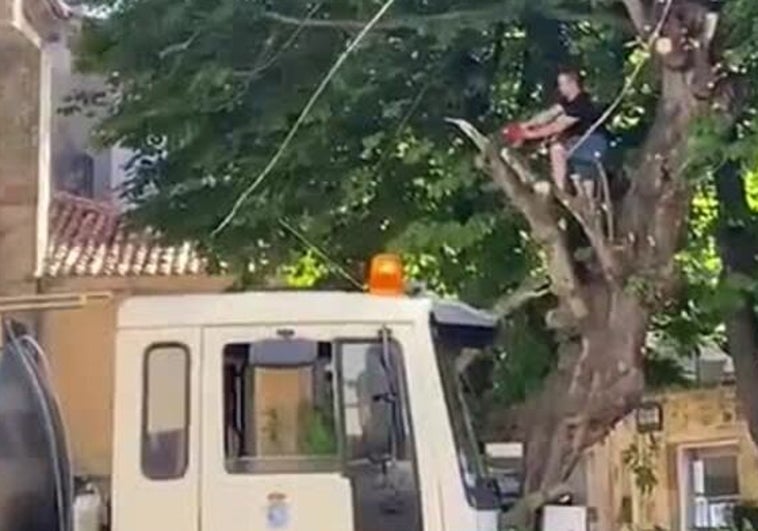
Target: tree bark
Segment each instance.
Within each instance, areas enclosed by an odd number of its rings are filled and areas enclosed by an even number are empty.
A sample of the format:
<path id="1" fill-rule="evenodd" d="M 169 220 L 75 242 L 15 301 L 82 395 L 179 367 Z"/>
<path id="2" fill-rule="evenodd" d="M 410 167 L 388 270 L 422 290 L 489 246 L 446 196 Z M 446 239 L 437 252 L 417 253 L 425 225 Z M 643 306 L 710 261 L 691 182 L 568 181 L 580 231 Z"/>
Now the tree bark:
<path id="1" fill-rule="evenodd" d="M 758 254 L 758 221 L 748 205 L 744 177 L 741 168 L 734 162 L 728 162 L 720 168 L 716 175 L 716 188 L 720 206 L 719 219 L 718 242 L 726 279 L 731 275 L 738 274 L 754 279 L 758 273 L 758 266 L 756 262 Z M 755 309 L 758 302 L 748 292 L 741 292 L 735 307 L 725 320 L 729 353 L 734 361 L 738 398 L 748 425 L 752 440 L 758 445 L 758 345 L 758 317 Z"/>
<path id="2" fill-rule="evenodd" d="M 586 447 L 603 438 L 614 424 L 626 415 L 640 399 L 644 384 L 641 363 L 648 313 L 635 298 L 619 291 L 597 287 L 591 297 L 589 316 L 579 336 L 562 344 L 558 369 L 548 377 L 542 392 L 520 412 L 531 421 L 523 424 L 523 438 L 528 442 L 526 455 L 527 491 L 544 491 L 566 480 Z"/>

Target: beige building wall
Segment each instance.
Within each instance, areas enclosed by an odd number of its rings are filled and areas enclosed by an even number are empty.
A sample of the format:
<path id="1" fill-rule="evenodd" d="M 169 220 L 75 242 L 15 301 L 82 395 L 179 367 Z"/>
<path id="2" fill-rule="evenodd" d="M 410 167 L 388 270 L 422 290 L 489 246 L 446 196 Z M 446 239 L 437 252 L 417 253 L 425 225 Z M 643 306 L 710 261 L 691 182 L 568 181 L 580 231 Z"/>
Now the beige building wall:
<path id="1" fill-rule="evenodd" d="M 14 26 L 14 2 L 10 0 L 0 0 L 0 106 L 0 295 L 28 293 L 33 290 L 33 278 L 35 255 L 38 169 L 39 165 L 38 136 L 40 125 L 40 50 L 21 30 Z"/>
<path id="2" fill-rule="evenodd" d="M 716 388 L 669 392 L 649 397 L 663 405 L 663 430 L 653 434 L 654 446 L 650 435 L 638 434 L 633 415 L 624 420 L 604 442 L 594 447 L 586 456 L 589 504 L 594 515 L 591 528 L 598 531 L 623 530 L 645 531 L 658 529 L 676 531 L 681 531 L 685 497 L 682 455 L 686 449 L 733 445 L 737 448 L 738 481 L 741 500 L 745 502 L 758 501 L 758 452 L 751 440 L 740 414 L 733 387 Z M 638 486 L 630 466 L 624 463 L 624 454 L 631 449 L 634 443 L 640 450 L 637 455 L 645 455 L 657 482 L 649 493 L 643 492 Z"/>
<path id="3" fill-rule="evenodd" d="M 95 302 L 81 309 L 47 312 L 40 319 L 40 340 L 50 359 L 56 391 L 60 399 L 74 462 L 77 473 L 96 476 L 109 476 L 111 466 L 113 369 L 117 308 L 122 300 L 131 295 L 182 293 L 211 293 L 224 291 L 233 281 L 225 277 L 185 276 L 156 277 L 77 278 L 46 280 L 41 288 L 48 293 L 92 291 L 113 291 L 114 299 L 106 302 Z"/>

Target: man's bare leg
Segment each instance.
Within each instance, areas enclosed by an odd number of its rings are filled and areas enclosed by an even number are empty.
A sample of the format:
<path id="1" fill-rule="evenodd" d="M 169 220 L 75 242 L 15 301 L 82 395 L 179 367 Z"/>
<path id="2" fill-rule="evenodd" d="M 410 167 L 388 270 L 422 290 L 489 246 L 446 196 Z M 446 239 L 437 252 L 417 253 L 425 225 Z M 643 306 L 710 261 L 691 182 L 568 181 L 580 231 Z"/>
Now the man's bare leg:
<path id="1" fill-rule="evenodd" d="M 581 188 L 583 193 L 588 200 L 591 201 L 594 199 L 594 191 L 595 193 L 594 185 L 594 181 L 590 179 L 581 179 Z"/>
<path id="2" fill-rule="evenodd" d="M 576 196 L 579 200 L 591 210 L 594 210 L 595 206 L 596 206 L 594 192 L 595 194 L 595 185 L 594 180 L 583 178 L 578 174 L 573 174 L 570 176 L 575 190 Z"/>
<path id="3" fill-rule="evenodd" d="M 563 144 L 556 142 L 550 144 L 549 150 L 552 176 L 555 184 L 559 190 L 564 191 L 566 190 L 567 167 L 567 152 Z"/>

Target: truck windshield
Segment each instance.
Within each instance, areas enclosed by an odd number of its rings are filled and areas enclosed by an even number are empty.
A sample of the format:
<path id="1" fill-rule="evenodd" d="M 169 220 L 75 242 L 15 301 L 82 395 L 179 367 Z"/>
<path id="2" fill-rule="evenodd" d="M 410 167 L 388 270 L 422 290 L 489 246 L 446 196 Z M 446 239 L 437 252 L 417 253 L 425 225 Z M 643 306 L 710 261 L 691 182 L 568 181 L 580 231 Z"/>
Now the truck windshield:
<path id="1" fill-rule="evenodd" d="M 456 361 L 465 349 L 457 348 L 437 342 L 435 349 L 447 407 L 453 432 L 460 469 L 468 500 L 471 505 L 477 506 L 476 493 L 477 487 L 485 476 L 485 468 L 479 448 L 469 407 L 463 389 L 462 380 L 456 365 Z"/>

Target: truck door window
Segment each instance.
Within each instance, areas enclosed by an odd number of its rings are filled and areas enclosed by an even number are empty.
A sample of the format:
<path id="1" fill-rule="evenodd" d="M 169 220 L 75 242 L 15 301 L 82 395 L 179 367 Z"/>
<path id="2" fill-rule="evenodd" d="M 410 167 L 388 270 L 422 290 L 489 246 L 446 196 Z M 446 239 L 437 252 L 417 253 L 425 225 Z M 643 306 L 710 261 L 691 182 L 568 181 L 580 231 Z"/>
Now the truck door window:
<path id="1" fill-rule="evenodd" d="M 189 385 L 189 369 L 190 365 L 189 352 L 185 346 L 177 344 L 165 344 L 151 346 L 145 354 L 144 363 L 143 417 L 141 449 L 141 462 L 143 474 L 151 480 L 169 480 L 184 477 L 188 464 Z"/>
<path id="2" fill-rule="evenodd" d="M 224 349 L 224 409 L 225 427 L 224 440 L 227 471 L 234 473 L 318 472 L 339 470 L 338 448 L 336 432 L 334 393 L 334 369 L 331 343 L 313 343 L 318 353 L 313 361 L 305 365 L 263 366 L 256 365 L 256 343 L 228 344 Z M 285 348 L 281 355 L 287 355 Z"/>
<path id="3" fill-rule="evenodd" d="M 348 460 L 379 459 L 383 454 L 403 459 L 408 453 L 406 431 L 406 420 L 404 416 L 406 409 L 403 405 L 401 391 L 399 387 L 397 350 L 393 348 L 383 355 L 381 342 L 342 344 L 341 368 L 342 374 L 343 411 L 347 443 L 346 448 Z"/>
<path id="4" fill-rule="evenodd" d="M 422 529 L 417 472 L 410 425 L 407 395 L 404 387 L 402 350 L 397 342 L 379 339 L 366 341 L 339 341 L 339 366 L 340 398 L 345 446 L 346 475 L 350 478 L 353 492 L 355 529 L 359 531 L 381 531 L 387 529 L 414 531 Z"/>

